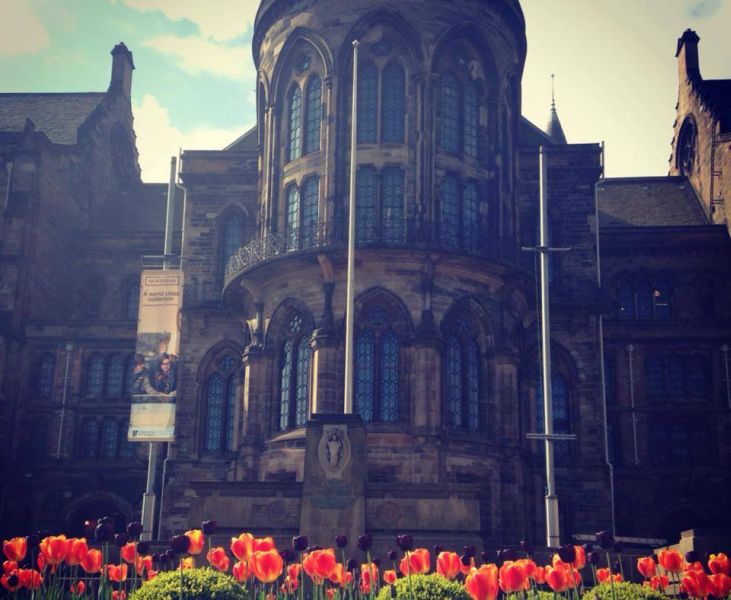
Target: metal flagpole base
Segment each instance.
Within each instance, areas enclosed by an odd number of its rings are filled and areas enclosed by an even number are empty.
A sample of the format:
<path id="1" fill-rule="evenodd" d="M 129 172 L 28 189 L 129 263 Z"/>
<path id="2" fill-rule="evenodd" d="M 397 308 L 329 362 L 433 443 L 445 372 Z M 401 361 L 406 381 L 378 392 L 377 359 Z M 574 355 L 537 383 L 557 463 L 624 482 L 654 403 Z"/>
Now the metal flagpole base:
<path id="1" fill-rule="evenodd" d="M 558 532 L 559 516 L 559 512 L 558 497 L 555 495 L 546 495 L 545 498 L 546 518 L 547 544 L 548 548 L 555 548 L 560 545 L 560 541 Z"/>

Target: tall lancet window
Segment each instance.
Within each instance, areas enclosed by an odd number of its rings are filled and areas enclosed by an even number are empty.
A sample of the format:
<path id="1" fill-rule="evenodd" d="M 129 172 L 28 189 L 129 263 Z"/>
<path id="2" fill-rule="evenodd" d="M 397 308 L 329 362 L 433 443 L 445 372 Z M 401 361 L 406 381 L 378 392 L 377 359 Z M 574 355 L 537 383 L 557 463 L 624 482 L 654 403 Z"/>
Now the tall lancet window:
<path id="1" fill-rule="evenodd" d="M 306 103 L 305 105 L 306 115 L 305 119 L 306 123 L 306 131 L 304 149 L 304 154 L 308 154 L 320 150 L 321 125 L 322 117 L 322 86 L 320 76 L 314 75 L 309 81 L 307 85 Z"/>
<path id="2" fill-rule="evenodd" d="M 289 125 L 288 146 L 288 160 L 294 160 L 300 157 L 302 148 L 301 144 L 302 138 L 302 117 L 301 113 L 302 105 L 302 93 L 299 86 L 295 84 L 290 93 L 288 108 L 288 121 Z"/>
<path id="3" fill-rule="evenodd" d="M 474 337 L 475 333 L 474 329 L 464 317 L 460 317 L 448 327 L 449 333 L 447 337 L 444 357 L 446 385 L 446 422 L 448 427 L 470 431 L 477 431 L 480 426 L 480 352 L 478 344 Z"/>
<path id="4" fill-rule="evenodd" d="M 305 426 L 309 414 L 310 365 L 311 361 L 310 334 L 305 329 L 302 317 L 296 312 L 290 319 L 287 325 L 286 336 L 281 347 L 280 354 L 279 376 L 280 382 L 279 420 L 279 430 Z"/>
<path id="5" fill-rule="evenodd" d="M 390 62 L 383 71 L 382 98 L 382 117 L 381 121 L 382 134 L 381 138 L 384 143 L 404 143 L 405 101 L 405 76 L 403 67 L 398 62 Z"/>

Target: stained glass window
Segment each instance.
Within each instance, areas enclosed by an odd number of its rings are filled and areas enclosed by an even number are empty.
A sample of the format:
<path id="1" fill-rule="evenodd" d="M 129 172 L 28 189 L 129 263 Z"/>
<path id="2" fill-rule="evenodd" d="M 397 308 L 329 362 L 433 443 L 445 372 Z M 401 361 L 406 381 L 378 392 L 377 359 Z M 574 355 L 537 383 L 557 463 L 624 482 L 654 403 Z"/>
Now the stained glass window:
<path id="1" fill-rule="evenodd" d="M 99 429 L 97 420 L 92 418 L 87 418 L 82 421 L 80 443 L 80 454 L 82 458 L 96 458 L 97 456 L 99 443 Z"/>
<path id="2" fill-rule="evenodd" d="M 663 279 L 659 279 L 656 284 L 652 293 L 654 318 L 657 319 L 669 319 L 671 316 L 671 287 L 668 281 Z"/>
<path id="3" fill-rule="evenodd" d="M 471 251 L 476 251 L 478 247 L 479 238 L 479 213 L 477 185 L 473 182 L 468 182 L 465 186 L 463 193 L 463 239 L 464 247 Z"/>
<path id="4" fill-rule="evenodd" d="M 305 425 L 309 415 L 309 387 L 310 361 L 311 351 L 308 337 L 304 336 L 300 339 L 297 348 L 296 408 L 295 421 L 295 426 L 300 427 Z"/>
<path id="5" fill-rule="evenodd" d="M 450 336 L 447 341 L 446 361 L 447 397 L 447 421 L 449 426 L 456 428 L 461 428 L 463 424 L 462 403 L 463 386 L 462 375 L 462 351 L 459 339 L 455 336 Z"/>
<path id="6" fill-rule="evenodd" d="M 123 356 L 119 354 L 114 354 L 110 357 L 106 380 L 106 388 L 105 392 L 107 397 L 117 398 L 123 395 L 125 379 L 125 360 Z"/>
<path id="7" fill-rule="evenodd" d="M 243 244 L 243 232 L 244 220 L 242 215 L 238 212 L 229 215 L 226 219 L 222 230 L 220 268 L 223 273 L 229 260 L 239 249 Z"/>
<path id="8" fill-rule="evenodd" d="M 478 431 L 480 424 L 480 415 L 479 406 L 480 402 L 479 393 L 480 389 L 479 380 L 479 349 L 477 344 L 474 340 L 470 340 L 466 346 L 466 390 L 467 394 L 466 401 L 467 414 L 466 425 L 468 430 L 473 431 Z"/>
<path id="9" fill-rule="evenodd" d="M 403 241 L 404 237 L 404 171 L 400 168 L 394 167 L 384 168 L 382 177 L 383 183 L 383 205 L 382 209 L 383 237 L 384 241 L 388 243 L 397 243 Z"/>
<path id="10" fill-rule="evenodd" d="M 125 393 L 130 394 L 133 386 L 134 378 L 135 356 L 134 354 L 130 354 L 127 358 L 126 362 L 125 379 Z"/>
<path id="11" fill-rule="evenodd" d="M 288 159 L 291 161 L 301 157 L 301 145 L 302 131 L 301 114 L 302 94 L 299 86 L 295 86 L 291 92 L 289 104 L 289 136 Z"/>
<path id="12" fill-rule="evenodd" d="M 473 82 L 468 82 L 465 87 L 464 104 L 464 121 L 463 125 L 464 139 L 464 151 L 466 155 L 477 158 L 478 154 L 478 136 L 479 114 L 478 94 L 476 86 Z"/>
<path id="13" fill-rule="evenodd" d="M 99 354 L 95 354 L 89 359 L 86 382 L 86 391 L 88 396 L 93 397 L 101 397 L 104 387 L 104 376 L 105 366 L 103 356 Z"/>
<path id="14" fill-rule="evenodd" d="M 295 185 L 290 185 L 286 191 L 286 225 L 288 249 L 293 250 L 299 248 L 299 224 L 300 196 L 299 191 Z"/>
<path id="15" fill-rule="evenodd" d="M 620 319 L 635 319 L 635 297 L 632 285 L 627 281 L 623 280 L 618 283 L 617 288 L 618 314 Z"/>
<path id="16" fill-rule="evenodd" d="M 616 365 L 614 357 L 605 353 L 604 360 L 605 395 L 608 404 L 612 404 L 616 403 Z"/>
<path id="17" fill-rule="evenodd" d="M 53 386 L 55 373 L 55 358 L 53 354 L 49 353 L 44 353 L 39 358 L 35 384 L 38 394 L 42 397 L 50 397 L 53 390 Z"/>
<path id="18" fill-rule="evenodd" d="M 456 153 L 461 150 L 460 143 L 460 128 L 459 124 L 460 118 L 460 92 L 459 85 L 456 78 L 450 73 L 444 73 L 441 78 L 441 136 L 442 148 L 447 152 Z"/>
<path id="19" fill-rule="evenodd" d="M 291 340 L 286 340 L 282 348 L 280 374 L 280 384 L 281 388 L 280 399 L 280 429 L 284 430 L 290 427 L 290 406 L 291 380 L 293 356 Z"/>
<path id="20" fill-rule="evenodd" d="M 319 192 L 319 177 L 311 177 L 306 179 L 303 185 L 302 212 L 302 222 L 303 232 L 302 241 L 303 247 L 312 247 L 317 241 L 318 212 Z"/>
<path id="21" fill-rule="evenodd" d="M 136 450 L 137 446 L 129 441 L 128 439 L 129 421 L 126 419 L 121 422 L 121 425 L 119 431 L 119 455 L 123 458 L 134 458 L 136 455 Z"/>
<path id="22" fill-rule="evenodd" d="M 111 459 L 117 457 L 118 439 L 118 424 L 115 418 L 105 418 L 102 423 L 101 433 L 100 456 L 103 458 Z"/>
<path id="23" fill-rule="evenodd" d="M 356 364 L 355 373 L 355 410 L 365 422 L 369 423 L 373 421 L 373 412 L 375 400 L 375 343 L 373 334 L 368 331 L 363 331 L 358 335 L 355 350 L 355 360 Z"/>
<path id="24" fill-rule="evenodd" d="M 225 449 L 229 451 L 235 450 L 236 411 L 236 403 L 239 396 L 238 393 L 242 383 L 240 378 L 234 377 L 228 382 L 228 391 L 227 395 L 225 427 L 226 439 Z"/>
<path id="25" fill-rule="evenodd" d="M 381 360 L 380 379 L 381 383 L 380 404 L 380 421 L 387 423 L 392 423 L 398 421 L 398 400 L 399 378 L 399 343 L 397 335 L 393 331 L 389 330 L 383 334 L 381 341 Z"/>
<path id="26" fill-rule="evenodd" d="M 222 428 L 222 423 L 224 415 L 224 379 L 220 373 L 215 373 L 208 378 L 206 398 L 206 423 L 204 447 L 207 452 L 215 452 L 221 450 L 221 442 L 223 433 Z"/>
<path id="27" fill-rule="evenodd" d="M 658 355 L 650 354 L 645 359 L 645 376 L 647 392 L 650 397 L 659 398 L 664 398 L 666 395 L 664 367 L 664 361 L 662 357 Z"/>
<path id="28" fill-rule="evenodd" d="M 553 374 L 551 381 L 551 388 L 553 419 L 553 433 L 560 434 L 568 434 L 570 430 L 569 408 L 568 401 L 568 387 L 566 379 L 560 374 Z M 536 419 L 537 431 L 541 433 L 545 433 L 544 424 L 544 411 L 541 379 L 539 378 L 536 383 Z M 554 447 L 556 456 L 567 456 L 570 450 L 569 441 L 556 441 Z M 541 452 L 544 447 L 543 442 L 539 442 L 539 448 Z"/>
<path id="29" fill-rule="evenodd" d="M 125 313 L 126 319 L 136 321 L 138 318 L 139 306 L 140 286 L 137 282 L 128 288 L 125 305 Z"/>
<path id="30" fill-rule="evenodd" d="M 376 143 L 378 127 L 377 123 L 378 115 L 378 72 L 376 66 L 370 62 L 364 62 L 358 66 L 358 82 L 357 115 L 358 119 L 357 126 L 357 143 L 361 144 L 366 143 Z"/>
<path id="31" fill-rule="evenodd" d="M 456 248 L 458 241 L 459 219 L 459 208 L 458 185 L 455 177 L 448 175 L 443 178 L 441 188 L 440 225 L 441 241 L 443 245 L 452 248 Z"/>
<path id="32" fill-rule="evenodd" d="M 384 68 L 383 79 L 382 128 L 382 141 L 386 143 L 404 143 L 405 92 L 405 76 L 403 67 L 396 62 L 392 62 Z"/>
<path id="33" fill-rule="evenodd" d="M 376 237 L 378 179 L 375 169 L 368 167 L 362 167 L 357 170 L 356 187 L 356 241 L 361 242 L 375 241 Z"/>
<path id="34" fill-rule="evenodd" d="M 305 146 L 304 153 L 306 154 L 320 150 L 320 143 L 322 112 L 322 102 L 321 104 L 322 90 L 321 81 L 319 77 L 315 75 L 310 80 L 307 85 L 306 110 L 306 127 Z"/>

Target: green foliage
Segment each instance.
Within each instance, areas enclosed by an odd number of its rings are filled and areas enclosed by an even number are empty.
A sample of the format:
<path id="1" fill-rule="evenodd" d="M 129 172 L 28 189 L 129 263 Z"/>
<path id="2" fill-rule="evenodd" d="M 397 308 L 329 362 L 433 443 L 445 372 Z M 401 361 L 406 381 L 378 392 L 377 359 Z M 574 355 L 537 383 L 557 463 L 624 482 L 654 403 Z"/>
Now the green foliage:
<path id="1" fill-rule="evenodd" d="M 413 600 L 471 600 L 462 583 L 450 581 L 438 574 L 434 573 L 429 575 L 412 575 L 410 579 L 413 592 Z M 394 585 L 396 591 L 395 600 L 412 600 L 410 593 L 408 578 L 404 577 L 398 579 Z M 390 586 L 385 585 L 379 592 L 376 600 L 392 600 Z"/>
<path id="2" fill-rule="evenodd" d="M 583 595 L 581 600 L 667 600 L 667 597 L 651 588 L 643 586 L 639 584 L 627 582 L 614 583 L 614 597 L 612 593 L 612 586 L 608 583 L 602 584 L 588 591 Z"/>
<path id="3" fill-rule="evenodd" d="M 188 569 L 183 569 L 183 600 L 247 600 L 246 589 L 238 583 L 229 575 L 204 567 L 206 568 Z M 180 600 L 181 580 L 180 570 L 161 572 L 151 581 L 147 582 L 130 596 L 128 600 Z"/>

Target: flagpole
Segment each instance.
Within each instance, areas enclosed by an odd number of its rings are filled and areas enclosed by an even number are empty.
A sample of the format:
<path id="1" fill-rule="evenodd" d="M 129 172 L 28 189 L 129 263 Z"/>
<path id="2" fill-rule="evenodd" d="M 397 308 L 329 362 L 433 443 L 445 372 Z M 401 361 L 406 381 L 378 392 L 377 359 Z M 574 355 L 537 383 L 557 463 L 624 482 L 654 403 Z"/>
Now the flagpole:
<path id="1" fill-rule="evenodd" d="M 355 224 L 356 163 L 357 129 L 357 93 L 358 53 L 359 41 L 353 40 L 353 69 L 352 92 L 351 125 L 351 144 L 350 169 L 348 235 L 347 281 L 346 296 L 345 366 L 344 373 L 345 382 L 344 399 L 344 414 L 353 414 L 353 377 L 352 373 L 353 359 L 353 341 L 354 283 Z"/>

